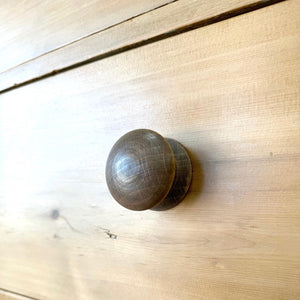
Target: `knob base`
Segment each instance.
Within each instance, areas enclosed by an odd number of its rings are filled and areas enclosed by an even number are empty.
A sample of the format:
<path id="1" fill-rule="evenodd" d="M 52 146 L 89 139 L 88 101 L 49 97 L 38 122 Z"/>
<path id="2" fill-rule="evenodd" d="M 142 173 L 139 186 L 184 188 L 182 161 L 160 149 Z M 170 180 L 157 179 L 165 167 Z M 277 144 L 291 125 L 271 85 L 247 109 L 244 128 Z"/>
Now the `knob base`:
<path id="1" fill-rule="evenodd" d="M 165 198 L 161 202 L 155 206 L 150 209 L 156 211 L 161 211 L 170 209 L 178 205 L 184 198 L 187 193 L 191 183 L 192 177 L 192 166 L 191 161 L 186 151 L 182 145 L 175 140 L 167 138 L 166 139 L 170 146 L 174 154 L 176 163 L 176 169 L 174 181 L 172 186 L 169 192 Z"/>

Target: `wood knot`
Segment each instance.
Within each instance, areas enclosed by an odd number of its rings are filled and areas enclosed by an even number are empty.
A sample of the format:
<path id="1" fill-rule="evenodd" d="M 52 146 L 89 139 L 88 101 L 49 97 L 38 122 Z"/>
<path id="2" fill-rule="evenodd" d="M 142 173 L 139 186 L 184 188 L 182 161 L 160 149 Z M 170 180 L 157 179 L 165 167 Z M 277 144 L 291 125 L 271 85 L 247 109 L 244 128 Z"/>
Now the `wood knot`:
<path id="1" fill-rule="evenodd" d="M 51 212 L 51 218 L 56 220 L 57 219 L 59 218 L 60 214 L 58 210 L 57 209 L 53 209 Z"/>

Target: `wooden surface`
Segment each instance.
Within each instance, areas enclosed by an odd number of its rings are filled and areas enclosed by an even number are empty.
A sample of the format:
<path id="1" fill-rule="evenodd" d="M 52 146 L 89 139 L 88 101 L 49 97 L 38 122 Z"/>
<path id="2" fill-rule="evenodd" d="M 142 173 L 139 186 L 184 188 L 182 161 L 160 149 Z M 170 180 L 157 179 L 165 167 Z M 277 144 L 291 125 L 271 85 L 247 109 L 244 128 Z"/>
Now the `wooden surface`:
<path id="1" fill-rule="evenodd" d="M 154 9 L 163 5 L 175 1 L 173 0 L 141 0 L 137 1 L 131 0 L 117 0 L 113 1 L 99 0 L 92 0 L 84 2 L 76 0 L 53 0 L 49 1 L 29 0 L 25 1 L 13 0 L 0 2 L 0 33 L 1 37 L 0 52 L 0 73 L 6 70 L 58 48 L 115 25 L 128 19 Z"/>
<path id="2" fill-rule="evenodd" d="M 300 168 L 300 103 L 299 0 L 290 0 L 126 52 L 0 95 L 0 172 L 0 287 L 39 299 L 298 299 L 300 295 Z M 105 183 L 105 161 L 114 142 L 127 131 L 142 127 L 158 131 L 164 136 L 176 139 L 188 148 L 193 164 L 193 179 L 190 192 L 185 200 L 173 210 L 162 212 L 132 212 L 121 207 L 110 196 Z"/>
<path id="3" fill-rule="evenodd" d="M 69 22 L 69 28 L 64 29 L 61 33 L 65 46 L 49 52 L 44 55 L 36 56 L 48 50 L 43 48 L 40 42 L 45 39 L 59 45 L 59 38 L 53 28 L 52 23 L 48 24 L 52 19 L 44 21 L 47 27 L 40 29 L 42 36 L 36 36 L 32 45 L 27 34 L 22 34 L 22 39 L 11 39 L 11 43 L 4 44 L 5 48 L 0 51 L 3 57 L 8 57 L 2 63 L 14 66 L 18 63 L 10 60 L 18 60 L 19 65 L 4 72 L 0 73 L 0 91 L 22 83 L 75 65 L 81 62 L 103 56 L 111 55 L 115 51 L 120 51 L 139 43 L 147 43 L 154 39 L 161 38 L 168 35 L 173 34 L 190 26 L 202 26 L 232 16 L 248 9 L 250 10 L 277 1 L 271 0 L 214 0 L 206 1 L 200 0 L 158 1 L 138 1 L 139 5 L 135 6 L 137 1 L 119 0 L 116 5 L 106 4 L 109 9 L 117 9 L 116 13 L 112 15 L 107 13 L 100 5 L 95 6 L 99 0 L 80 11 L 78 5 L 73 8 L 79 14 L 90 13 L 81 23 L 72 15 L 65 19 L 63 9 L 57 11 L 61 19 L 55 20 L 57 27 Z M 163 3 L 171 3 L 144 14 L 103 30 L 99 26 L 105 23 L 107 17 L 111 23 L 121 19 L 137 13 L 137 9 L 147 9 Z M 84 30 L 86 36 L 74 42 L 70 35 L 65 33 L 66 29 L 78 35 L 77 26 Z M 88 24 L 94 31 L 99 30 L 94 34 L 86 34 L 93 30 L 87 30 Z M 128 3 L 128 8 L 124 11 L 123 5 L 117 6 L 121 3 Z M 38 16 L 42 11 L 34 9 L 34 13 Z M 31 56 L 26 57 L 28 47 L 28 51 L 33 52 Z M 103 22 L 99 15 L 105 15 Z M 44 6 L 50 6 L 46 1 Z M 29 58 L 36 58 L 30 60 L 26 62 Z M 19 22 L 24 21 L 21 17 Z M 25 50 L 22 43 L 26 45 Z"/>

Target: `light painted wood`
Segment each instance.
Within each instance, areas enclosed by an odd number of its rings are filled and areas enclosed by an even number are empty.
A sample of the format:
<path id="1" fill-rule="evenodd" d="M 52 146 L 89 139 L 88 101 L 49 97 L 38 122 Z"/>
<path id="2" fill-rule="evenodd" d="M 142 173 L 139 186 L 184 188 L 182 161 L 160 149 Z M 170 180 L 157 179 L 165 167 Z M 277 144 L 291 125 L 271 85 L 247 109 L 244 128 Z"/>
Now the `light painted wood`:
<path id="1" fill-rule="evenodd" d="M 97 57 L 142 41 L 146 41 L 156 37 L 176 31 L 196 23 L 204 23 L 215 22 L 220 18 L 225 18 L 235 12 L 256 8 L 260 4 L 266 5 L 275 1 L 265 0 L 227 0 L 223 1 L 215 0 L 206 1 L 200 0 L 180 0 L 129 20 L 120 24 L 86 37 L 77 41 L 38 57 L 0 74 L 0 91 L 19 84 L 71 66 L 78 63 Z M 85 19 L 84 23 L 93 23 L 92 21 Z M 94 12 L 93 17 L 99 14 L 99 10 Z M 76 25 L 81 26 L 82 24 L 76 21 Z M 52 35 L 52 28 L 48 29 Z M 27 42 L 27 47 L 32 47 Z M 6 49 L 9 51 L 9 44 Z M 14 43 L 18 47 L 19 43 Z"/>
<path id="2" fill-rule="evenodd" d="M 117 24 L 135 16 L 174 1 L 175 0 L 116 0 L 112 1 L 102 0 L 91 0 L 87 1 L 71 0 L 54 0 L 48 1 L 30 0 L 24 1 L 14 0 L 0 1 L 0 34 L 1 38 L 0 49 L 0 72 L 2 72 L 24 62 L 32 59 L 45 53 L 61 47 L 84 37 L 95 33 Z"/>
<path id="3" fill-rule="evenodd" d="M 300 167 L 300 74 L 299 1 L 291 0 L 123 53 L 0 95 L 1 144 L 0 217 L 0 287 L 41 299 L 266 299 L 296 299 L 300 297 Z M 156 130 L 165 136 L 177 139 L 190 150 L 194 169 L 192 186 L 189 195 L 177 208 L 164 212 L 134 212 L 126 210 L 113 201 L 107 190 L 104 177 L 105 160 L 114 142 L 127 131 L 141 127 Z M 107 230 L 117 235 L 117 239 L 110 239 Z"/>

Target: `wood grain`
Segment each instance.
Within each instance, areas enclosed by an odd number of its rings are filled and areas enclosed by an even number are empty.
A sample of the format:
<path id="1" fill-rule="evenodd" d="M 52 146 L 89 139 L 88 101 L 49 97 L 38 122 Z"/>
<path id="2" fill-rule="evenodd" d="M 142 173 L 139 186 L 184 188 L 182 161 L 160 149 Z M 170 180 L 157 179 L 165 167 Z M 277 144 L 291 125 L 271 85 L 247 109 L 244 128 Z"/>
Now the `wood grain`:
<path id="1" fill-rule="evenodd" d="M 300 297 L 300 167 L 300 108 L 299 1 L 291 0 L 123 53 L 3 94 L 0 98 L 1 141 L 0 220 L 0 287 L 40 299 L 296 299 Z M 121 207 L 110 196 L 105 183 L 105 161 L 114 142 L 127 131 L 141 127 L 154 129 L 167 137 L 181 141 L 187 148 L 193 164 L 193 182 L 187 198 L 176 208 L 165 212 L 132 212 Z"/>
<path id="2" fill-rule="evenodd" d="M 99 0 L 94 0 L 85 2 L 76 0 L 71 0 L 63 1 L 59 0 L 45 1 L 32 0 L 26 1 L 10 0 L 10 1 L 0 1 L 0 32 L 1 36 L 0 55 L 0 73 L 26 61 L 31 60 L 41 55 L 56 49 L 117 24 L 135 16 L 174 1 L 172 0 L 141 0 L 137 1 L 129 0 L 117 0 L 113 1 Z"/>
<path id="3" fill-rule="evenodd" d="M 13 59 L 19 59 L 22 64 L 18 66 L 0 74 L 0 91 L 13 87 L 33 79 L 56 73 L 85 61 L 96 59 L 113 54 L 117 51 L 122 51 L 137 44 L 151 42 L 153 39 L 164 38 L 177 32 L 184 30 L 188 27 L 207 25 L 243 12 L 273 3 L 278 1 L 268 0 L 226 0 L 222 1 L 216 0 L 205 1 L 201 0 L 180 0 L 129 20 L 120 24 L 87 36 L 71 44 L 70 36 L 64 46 L 38 57 L 36 53 L 30 58 L 37 57 L 34 59 L 26 62 L 26 58 L 16 54 L 15 51 L 11 51 L 11 46 L 9 43 L 5 48 L 10 58 L 10 54 Z M 91 20 L 86 18 L 84 23 L 92 23 L 94 26 L 93 18 L 100 20 L 98 8 L 94 13 L 92 5 L 90 8 L 92 16 Z M 13 41 L 19 52 L 22 48 L 22 53 L 26 54 L 20 42 Z M 41 47 L 38 45 L 28 43 L 28 38 L 23 42 L 25 47 Z M 13 66 L 17 63 L 11 63 L 9 59 L 3 62 Z M 165 3 L 174 1 L 157 1 L 153 4 Z M 75 24 L 70 24 L 70 26 L 82 26 L 76 20 Z M 55 34 L 53 38 L 55 43 L 59 41 Z M 54 29 L 50 26 L 49 33 L 53 34 Z M 43 38 L 36 37 L 37 42 Z M 42 13 L 37 10 L 34 14 Z M 43 53 L 47 50 L 42 50 L 39 54 Z M 118 2 L 129 2 L 124 0 Z M 66 34 L 62 36 L 66 39 Z"/>

